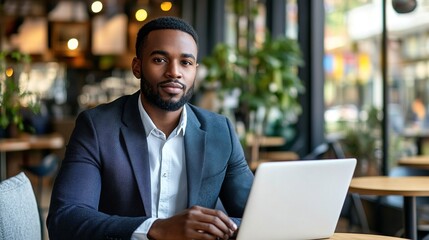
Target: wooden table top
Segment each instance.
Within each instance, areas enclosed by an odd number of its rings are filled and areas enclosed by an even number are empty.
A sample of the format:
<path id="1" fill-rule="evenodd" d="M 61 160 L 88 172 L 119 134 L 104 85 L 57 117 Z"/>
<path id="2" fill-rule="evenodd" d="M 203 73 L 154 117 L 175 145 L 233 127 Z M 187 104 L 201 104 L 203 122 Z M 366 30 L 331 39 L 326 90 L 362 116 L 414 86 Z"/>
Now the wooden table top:
<path id="1" fill-rule="evenodd" d="M 378 235 L 369 234 L 351 233 L 336 233 L 328 240 L 402 240 L 406 238 L 401 238 L 388 236 Z"/>
<path id="2" fill-rule="evenodd" d="M 410 156 L 401 158 L 398 162 L 398 165 L 404 166 L 421 168 L 425 169 L 429 169 L 429 156 L 427 155 L 420 155 L 418 156 Z"/>
<path id="3" fill-rule="evenodd" d="M 26 134 L 21 136 L 17 138 L 12 138 L 0 139 L 0 151 L 4 152 L 29 150 L 36 149 L 58 149 L 64 147 L 64 139 L 60 134 L 56 133 L 44 135 L 30 135 Z"/>
<path id="4" fill-rule="evenodd" d="M 62 136 L 60 134 L 56 133 L 52 133 L 52 134 L 36 136 L 31 135 L 28 139 L 30 143 L 30 148 L 33 149 L 58 149 L 63 147 L 64 145 L 64 140 Z"/>
<path id="5" fill-rule="evenodd" d="M 16 151 L 28 150 L 30 147 L 30 143 L 21 139 L 0 139 L 0 150 L 1 152 Z"/>
<path id="6" fill-rule="evenodd" d="M 429 137 L 429 129 L 415 128 L 407 128 L 402 132 L 402 136 L 407 137 Z"/>
<path id="7" fill-rule="evenodd" d="M 255 161 L 249 163 L 249 166 L 252 171 L 255 171 L 260 164 L 265 162 L 282 161 L 292 161 L 297 160 L 300 158 L 299 157 L 296 153 L 287 151 L 272 151 L 268 152 L 260 152 L 259 155 L 259 160 Z"/>
<path id="8" fill-rule="evenodd" d="M 413 196 L 429 196 L 429 176 L 413 176 L 399 177 L 377 176 L 369 176 L 365 177 L 361 177 L 353 178 L 350 184 L 349 191 L 350 192 L 367 195 L 383 195 L 381 196 L 390 195 Z"/>
<path id="9" fill-rule="evenodd" d="M 250 146 L 256 145 L 259 147 L 266 147 L 281 146 L 285 144 L 285 140 L 283 137 L 267 136 L 259 136 L 257 137 L 253 135 L 250 134 L 246 136 L 246 143 Z"/>

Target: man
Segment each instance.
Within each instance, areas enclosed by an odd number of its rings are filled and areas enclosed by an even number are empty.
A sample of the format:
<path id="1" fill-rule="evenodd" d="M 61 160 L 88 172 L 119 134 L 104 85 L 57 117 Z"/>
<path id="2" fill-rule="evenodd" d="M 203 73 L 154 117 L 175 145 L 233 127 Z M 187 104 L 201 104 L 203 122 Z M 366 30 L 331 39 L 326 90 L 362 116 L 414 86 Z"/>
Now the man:
<path id="1" fill-rule="evenodd" d="M 68 143 L 64 161 L 55 182 L 47 222 L 50 240 L 61 239 L 227 239 L 235 234 L 247 200 L 253 179 L 253 175 L 246 162 L 240 143 L 230 122 L 223 116 L 200 109 L 187 103 L 193 92 L 197 67 L 197 35 L 191 26 L 182 20 L 170 17 L 162 17 L 147 23 L 138 32 L 136 47 L 136 55 L 132 63 L 132 70 L 135 76 L 141 79 L 141 90 L 132 95 L 122 97 L 114 101 L 83 112 L 77 118 L 75 128 Z M 214 209 L 219 198 L 228 214 Z"/>

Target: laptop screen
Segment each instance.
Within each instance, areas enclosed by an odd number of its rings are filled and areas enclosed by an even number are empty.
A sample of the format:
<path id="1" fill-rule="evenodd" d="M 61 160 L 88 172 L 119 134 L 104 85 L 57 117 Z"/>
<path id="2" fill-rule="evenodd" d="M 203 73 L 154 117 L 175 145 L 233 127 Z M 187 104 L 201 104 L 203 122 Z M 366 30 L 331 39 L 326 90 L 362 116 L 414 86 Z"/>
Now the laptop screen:
<path id="1" fill-rule="evenodd" d="M 334 233 L 356 164 L 356 159 L 330 159 L 303 161 L 267 162 L 260 165 L 256 171 L 254 180 L 238 234 L 237 239 L 241 240 L 262 239 L 307 239 L 328 238 Z"/>

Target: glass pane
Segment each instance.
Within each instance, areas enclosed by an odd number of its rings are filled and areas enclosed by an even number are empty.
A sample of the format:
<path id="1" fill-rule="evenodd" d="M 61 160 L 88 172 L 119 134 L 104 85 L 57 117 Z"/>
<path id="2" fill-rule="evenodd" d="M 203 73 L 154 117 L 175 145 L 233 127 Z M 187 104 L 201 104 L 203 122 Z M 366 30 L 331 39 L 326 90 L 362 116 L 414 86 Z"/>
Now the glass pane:
<path id="1" fill-rule="evenodd" d="M 298 11 L 297 0 L 287 0 L 286 9 L 286 36 L 293 39 L 297 39 L 298 31 Z"/>
<path id="2" fill-rule="evenodd" d="M 379 168 L 377 164 L 379 160 L 378 152 L 380 148 L 380 132 L 381 128 L 379 115 L 382 104 L 382 82 L 379 69 L 379 41 L 380 31 L 372 33 L 371 26 L 378 26 L 377 18 L 381 19 L 381 11 L 375 11 L 375 16 L 370 18 L 362 14 L 369 14 L 369 9 L 373 9 L 378 4 L 371 1 L 348 0 L 344 1 L 330 0 L 325 0 L 325 55 L 324 59 L 325 79 L 325 125 L 327 136 L 340 135 L 344 149 L 349 156 L 358 158 L 358 174 L 364 175 L 371 174 L 378 174 Z M 370 25 L 361 22 L 369 19 L 374 22 Z M 367 36 L 373 34 L 372 38 Z"/>
<path id="3" fill-rule="evenodd" d="M 349 0 L 343 1 L 325 0 L 326 19 L 325 24 L 325 102 L 326 108 L 325 117 L 327 134 L 341 133 L 349 153 L 358 158 L 367 169 L 362 170 L 362 174 L 378 174 L 380 169 L 382 143 L 381 138 L 381 121 L 383 114 L 383 82 L 381 58 L 382 14 L 382 1 Z M 387 1 L 386 12 L 387 36 L 387 54 L 388 108 L 386 113 L 388 117 L 388 169 L 397 166 L 397 161 L 405 156 L 428 153 L 428 148 L 421 140 L 429 137 L 429 117 L 428 113 L 429 93 L 429 32 L 427 27 L 429 6 L 428 1 L 418 1 L 417 7 L 413 12 L 405 14 L 398 13 L 393 9 L 391 1 Z M 371 164 L 375 166 L 371 172 Z"/>

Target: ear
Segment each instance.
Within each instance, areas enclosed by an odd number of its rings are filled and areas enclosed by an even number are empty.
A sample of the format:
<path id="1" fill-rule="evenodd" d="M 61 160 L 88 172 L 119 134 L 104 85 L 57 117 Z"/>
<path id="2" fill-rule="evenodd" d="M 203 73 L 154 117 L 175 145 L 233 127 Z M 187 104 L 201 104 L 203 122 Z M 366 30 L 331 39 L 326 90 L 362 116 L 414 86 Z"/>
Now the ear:
<path id="1" fill-rule="evenodd" d="M 140 79 L 141 77 L 141 60 L 136 57 L 134 57 L 132 63 L 132 71 L 134 75 L 137 79 Z"/>

